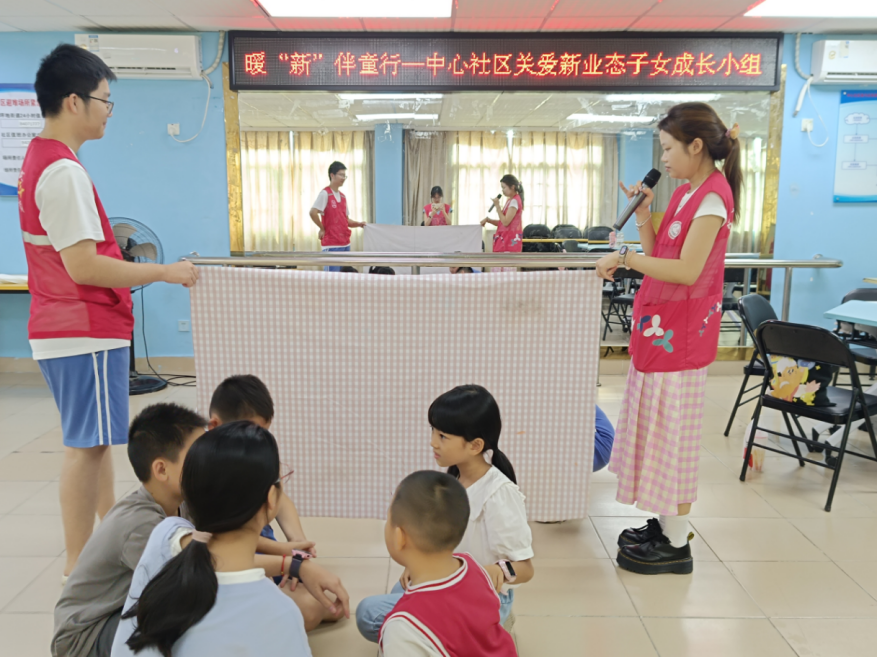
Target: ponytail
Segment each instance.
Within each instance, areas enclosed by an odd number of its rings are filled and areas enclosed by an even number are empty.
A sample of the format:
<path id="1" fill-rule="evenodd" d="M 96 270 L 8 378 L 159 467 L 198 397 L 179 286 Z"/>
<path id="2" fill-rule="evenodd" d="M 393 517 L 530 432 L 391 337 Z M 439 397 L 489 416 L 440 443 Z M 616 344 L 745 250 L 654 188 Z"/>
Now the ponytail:
<path id="1" fill-rule="evenodd" d="M 181 477 L 182 493 L 195 526 L 200 532 L 216 535 L 240 529 L 252 521 L 265 506 L 271 489 L 279 486 L 280 459 L 276 441 L 269 431 L 246 420 L 224 424 L 206 433 L 193 444 L 186 456 Z M 136 618 L 136 627 L 126 644 L 135 653 L 154 646 L 165 656 L 172 655 L 173 645 L 193 626 L 206 616 L 215 605 L 218 585 L 212 556 L 206 542 L 193 539 L 181 553 L 169 561 L 147 585 L 135 605 L 123 615 L 123 619 Z"/>
<path id="2" fill-rule="evenodd" d="M 520 196 L 523 205 L 524 199 L 524 190 L 522 185 L 518 179 L 514 176 L 510 174 L 505 174 L 500 180 L 500 182 L 505 184 L 508 186 L 514 186 L 517 195 Z"/>
<path id="3" fill-rule="evenodd" d="M 211 555 L 206 543 L 192 540 L 183 551 L 167 563 L 162 569 L 146 586 L 136 604 L 122 615 L 122 619 L 136 618 L 136 629 L 126 643 L 134 654 L 154 645 L 163 656 L 171 656 L 173 646 L 185 632 L 200 621 L 214 606 L 218 589 L 218 584 Z"/>
<path id="4" fill-rule="evenodd" d="M 516 476 L 512 464 L 505 454 L 498 448 L 494 448 L 491 457 L 491 464 L 504 474 L 508 479 L 517 484 Z"/>
<path id="5" fill-rule="evenodd" d="M 739 127 L 735 125 L 732 129 L 728 129 L 711 106 L 701 102 L 688 102 L 674 105 L 657 125 L 658 129 L 667 133 L 677 140 L 689 146 L 695 139 L 700 138 L 709 157 L 714 161 L 724 161 L 722 169 L 732 193 L 734 208 L 734 220 L 738 219 L 740 214 L 740 200 L 743 178 L 740 160 L 740 147 L 737 135 Z"/>
<path id="6" fill-rule="evenodd" d="M 430 426 L 441 432 L 461 437 L 470 443 L 480 438 L 484 444 L 483 453 L 491 451 L 491 464 L 517 485 L 516 476 L 510 460 L 498 447 L 502 424 L 498 405 L 493 397 L 484 387 L 476 385 L 466 385 L 457 387 L 440 396 L 431 405 L 428 412 L 428 418 Z M 460 475 L 458 466 L 450 466 L 447 473 L 459 479 Z"/>
<path id="7" fill-rule="evenodd" d="M 728 153 L 724 160 L 723 167 L 723 172 L 728 183 L 731 189 L 734 203 L 734 221 L 738 220 L 740 216 L 740 200 L 743 182 L 743 176 L 740 159 L 741 161 L 739 139 L 734 136 L 729 134 L 726 138 L 729 143 Z"/>

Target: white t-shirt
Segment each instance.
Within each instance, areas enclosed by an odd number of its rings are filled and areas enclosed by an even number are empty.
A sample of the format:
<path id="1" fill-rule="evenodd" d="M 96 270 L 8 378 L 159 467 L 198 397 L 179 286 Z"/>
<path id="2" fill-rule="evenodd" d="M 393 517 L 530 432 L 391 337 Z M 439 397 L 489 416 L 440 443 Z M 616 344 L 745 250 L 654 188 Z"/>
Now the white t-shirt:
<path id="1" fill-rule="evenodd" d="M 695 212 L 693 219 L 703 216 L 711 215 L 719 217 L 723 219 L 723 225 L 727 225 L 728 221 L 727 210 L 724 202 L 718 194 L 714 192 L 708 192 Z M 682 197 L 676 212 L 683 207 L 692 196 L 696 190 L 691 190 Z"/>
<path id="2" fill-rule="evenodd" d="M 320 213 L 323 213 L 328 203 L 328 194 L 324 188 L 319 193 L 317 198 L 312 207 L 313 209 L 317 209 Z M 336 202 L 341 203 L 341 196 L 339 192 L 332 191 L 335 198 Z M 349 216 L 349 206 L 346 207 L 348 218 Z"/>
<path id="3" fill-rule="evenodd" d="M 35 199 L 40 215 L 40 223 L 47 234 L 52 247 L 58 252 L 84 240 L 105 241 L 97 208 L 91 179 L 79 162 L 62 158 L 48 166 L 41 175 L 35 190 Z M 80 337 L 76 338 L 30 339 L 34 360 L 68 357 L 130 346 L 130 341 L 122 339 L 109 339 Z"/>
<path id="4" fill-rule="evenodd" d="M 517 486 L 495 467 L 491 467 L 485 475 L 466 489 L 470 505 L 470 518 L 465 534 L 459 546 L 455 549 L 455 553 L 469 553 L 482 566 L 494 564 L 500 560 L 521 561 L 534 557 L 532 546 L 532 535 L 528 522 L 524 503 L 525 498 Z"/>
<path id="5" fill-rule="evenodd" d="M 185 632 L 173 645 L 173 656 L 311 656 L 302 615 L 296 604 L 279 590 L 261 568 L 235 572 L 217 572 L 218 590 L 214 606 L 201 620 Z M 194 529 L 190 522 L 180 517 L 168 517 L 154 529 L 134 574 L 130 591 L 123 610 L 128 611 L 141 595 L 146 585 L 180 549 L 180 539 Z M 136 627 L 136 618 L 120 620 L 111 651 L 112 656 L 135 656 L 126 643 Z M 135 655 L 146 656 L 161 656 L 156 648 L 152 647 Z"/>

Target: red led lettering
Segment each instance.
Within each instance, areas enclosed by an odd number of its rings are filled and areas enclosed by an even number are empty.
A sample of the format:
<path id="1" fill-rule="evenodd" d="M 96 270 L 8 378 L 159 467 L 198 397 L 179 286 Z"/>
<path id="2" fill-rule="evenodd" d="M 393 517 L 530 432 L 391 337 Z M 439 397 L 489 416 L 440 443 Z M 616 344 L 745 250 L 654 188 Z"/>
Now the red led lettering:
<path id="1" fill-rule="evenodd" d="M 397 54 L 389 55 L 385 52 L 380 59 L 380 67 L 383 74 L 387 75 L 388 68 L 392 67 L 392 71 L 389 75 L 397 76 L 401 57 Z"/>
<path id="2" fill-rule="evenodd" d="M 734 70 L 740 70 L 740 62 L 734 58 L 732 53 L 729 53 L 727 57 L 725 57 L 719 65 L 718 71 L 724 70 L 724 76 L 727 77 L 731 75 Z"/>
<path id="3" fill-rule="evenodd" d="M 511 54 L 506 55 L 494 54 L 493 73 L 494 76 L 501 76 L 511 75 L 512 73 L 509 63 L 512 56 Z"/>
<path id="4" fill-rule="evenodd" d="M 657 57 L 649 62 L 654 65 L 654 69 L 649 77 L 653 77 L 662 74 L 669 75 L 669 70 L 667 69 L 667 65 L 671 60 L 671 58 L 663 58 L 663 52 L 661 52 L 656 56 Z"/>
<path id="5" fill-rule="evenodd" d="M 714 61 L 714 54 L 710 53 L 708 56 L 705 53 L 701 52 L 696 64 L 698 76 L 711 75 L 715 75 L 716 71 L 714 67 L 718 64 Z"/>
<path id="6" fill-rule="evenodd" d="M 378 54 L 374 54 L 366 53 L 359 57 L 359 61 L 361 66 L 360 73 L 361 76 L 376 76 L 379 74 L 377 66 L 378 62 Z"/>
<path id="7" fill-rule="evenodd" d="M 582 76 L 590 76 L 603 75 L 603 71 L 601 70 L 603 59 L 598 57 L 593 53 L 589 55 L 587 60 L 582 62 Z"/>
<path id="8" fill-rule="evenodd" d="M 339 53 L 339 54 L 334 63 L 338 75 L 341 76 L 346 73 L 347 77 L 350 77 L 350 72 L 356 68 L 356 58 L 351 52 L 343 53 Z"/>
<path id="9" fill-rule="evenodd" d="M 581 54 L 562 53 L 560 60 L 560 67 L 559 74 L 562 76 L 578 76 L 581 62 Z"/>
<path id="10" fill-rule="evenodd" d="M 605 66 L 606 71 L 609 75 L 614 76 L 623 75 L 626 71 L 625 64 L 626 66 L 625 56 L 616 52 L 607 56 L 607 62 Z"/>
<path id="11" fill-rule="evenodd" d="M 642 67 L 648 60 L 648 52 L 642 53 L 634 53 L 629 56 L 634 59 L 629 60 L 625 63 L 629 66 L 635 66 L 635 70 L 634 70 L 632 75 L 638 75 Z"/>
<path id="12" fill-rule="evenodd" d="M 433 77 L 437 77 L 437 71 L 441 69 L 443 70 L 445 66 L 445 59 L 442 55 L 440 58 L 436 52 L 431 56 L 427 57 L 426 64 L 427 68 L 431 69 L 433 73 Z"/>
<path id="13" fill-rule="evenodd" d="M 301 76 L 308 77 L 310 72 L 309 67 L 310 63 L 322 59 L 322 54 L 306 53 L 296 53 L 281 53 L 278 57 L 280 61 L 287 62 L 290 64 L 289 74 L 293 76 Z"/>
<path id="14" fill-rule="evenodd" d="M 531 53 L 524 54 L 520 52 L 516 62 L 516 67 L 517 69 L 514 74 L 514 78 L 526 73 L 528 73 L 533 76 L 535 72 L 533 69 L 534 59 Z"/>
<path id="15" fill-rule="evenodd" d="M 265 52 L 259 52 L 255 53 L 249 53 L 244 55 L 244 69 L 246 73 L 252 76 L 263 75 L 267 75 L 266 64 L 265 60 L 266 56 Z"/>
<path id="16" fill-rule="evenodd" d="M 762 75 L 761 64 L 761 54 L 745 54 L 740 61 L 740 69 L 739 71 L 741 75 L 754 76 L 758 76 Z"/>
<path id="17" fill-rule="evenodd" d="M 468 63 L 464 63 L 464 68 L 470 70 L 473 76 L 476 75 L 490 75 L 491 71 L 488 67 L 490 64 L 491 60 L 486 57 L 486 53 L 482 53 L 480 59 L 477 54 L 473 52 Z"/>
<path id="18" fill-rule="evenodd" d="M 558 61 L 555 56 L 555 52 L 542 54 L 537 64 L 540 70 L 534 74 L 538 76 L 543 77 L 550 75 L 554 76 L 558 75 L 555 69 L 558 65 Z"/>
<path id="19" fill-rule="evenodd" d="M 461 76 L 465 74 L 465 71 L 459 68 L 459 65 L 461 61 L 461 56 L 457 53 L 448 68 L 448 70 L 452 72 L 452 75 Z"/>
<path id="20" fill-rule="evenodd" d="M 676 58 L 673 71 L 670 75 L 675 76 L 680 76 L 685 75 L 694 76 L 692 65 L 694 61 L 694 57 L 691 53 L 685 52 Z"/>

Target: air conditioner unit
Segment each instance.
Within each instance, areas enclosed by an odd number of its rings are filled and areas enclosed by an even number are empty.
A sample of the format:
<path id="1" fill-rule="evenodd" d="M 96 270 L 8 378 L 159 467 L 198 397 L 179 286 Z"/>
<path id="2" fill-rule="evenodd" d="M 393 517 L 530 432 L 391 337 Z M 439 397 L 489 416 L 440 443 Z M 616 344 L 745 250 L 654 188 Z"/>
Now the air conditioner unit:
<path id="1" fill-rule="evenodd" d="M 855 40 L 822 40 L 814 43 L 812 47 L 811 72 L 814 84 L 872 84 L 877 82 L 877 41 Z"/>
<path id="2" fill-rule="evenodd" d="M 97 54 L 119 78 L 138 79 L 200 79 L 202 70 L 201 49 L 201 36 L 188 35 L 75 34 L 75 44 Z"/>

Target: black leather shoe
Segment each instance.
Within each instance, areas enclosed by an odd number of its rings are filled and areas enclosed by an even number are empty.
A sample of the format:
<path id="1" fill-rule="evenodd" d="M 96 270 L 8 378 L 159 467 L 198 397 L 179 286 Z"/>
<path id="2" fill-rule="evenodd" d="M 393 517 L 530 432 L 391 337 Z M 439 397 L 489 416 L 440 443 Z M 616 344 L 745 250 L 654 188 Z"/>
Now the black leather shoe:
<path id="1" fill-rule="evenodd" d="M 626 546 L 618 550 L 617 561 L 619 566 L 624 569 L 635 573 L 646 574 L 675 573 L 680 574 L 690 574 L 693 570 L 693 561 L 689 542 L 682 548 L 673 547 L 667 538 L 662 534 L 640 545 Z M 693 534 L 689 534 L 689 540 L 693 538 Z"/>
<path id="2" fill-rule="evenodd" d="M 622 531 L 618 538 L 618 546 L 621 547 L 640 544 L 644 543 L 662 534 L 660 523 L 657 518 L 652 518 L 647 521 L 647 525 L 640 528 L 628 528 Z"/>
<path id="3" fill-rule="evenodd" d="M 808 451 L 812 453 L 821 453 L 825 451 L 824 445 L 819 441 L 820 434 L 815 429 L 811 429 L 811 433 L 812 439 L 817 445 L 812 444 L 808 444 Z"/>

